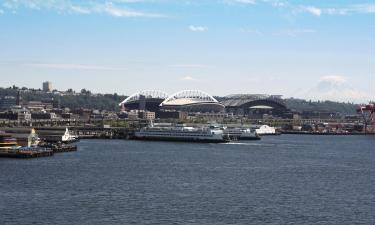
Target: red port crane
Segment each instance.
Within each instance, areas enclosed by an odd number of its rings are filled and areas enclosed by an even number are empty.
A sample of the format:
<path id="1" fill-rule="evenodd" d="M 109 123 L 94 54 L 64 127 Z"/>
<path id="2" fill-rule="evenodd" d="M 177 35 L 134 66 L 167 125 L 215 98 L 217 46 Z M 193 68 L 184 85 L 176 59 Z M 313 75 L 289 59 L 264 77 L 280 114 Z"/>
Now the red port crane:
<path id="1" fill-rule="evenodd" d="M 375 104 L 370 104 L 368 105 L 359 107 L 357 110 L 358 113 L 361 113 L 364 119 L 364 131 L 367 133 L 375 133 Z"/>

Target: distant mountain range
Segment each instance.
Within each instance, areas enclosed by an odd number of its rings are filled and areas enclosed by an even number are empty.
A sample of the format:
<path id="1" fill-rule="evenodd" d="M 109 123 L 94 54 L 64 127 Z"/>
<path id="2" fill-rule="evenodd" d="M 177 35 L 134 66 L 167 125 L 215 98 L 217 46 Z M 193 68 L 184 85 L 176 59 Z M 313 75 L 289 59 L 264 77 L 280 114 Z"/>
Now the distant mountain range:
<path id="1" fill-rule="evenodd" d="M 320 78 L 320 79 L 316 85 L 310 89 L 302 91 L 296 95 L 305 96 L 309 99 L 320 100 L 330 99 L 334 101 L 345 102 L 349 101 L 352 102 L 357 102 L 366 103 L 371 100 L 371 96 L 363 91 L 355 89 L 345 77 L 339 76 L 325 76 Z"/>

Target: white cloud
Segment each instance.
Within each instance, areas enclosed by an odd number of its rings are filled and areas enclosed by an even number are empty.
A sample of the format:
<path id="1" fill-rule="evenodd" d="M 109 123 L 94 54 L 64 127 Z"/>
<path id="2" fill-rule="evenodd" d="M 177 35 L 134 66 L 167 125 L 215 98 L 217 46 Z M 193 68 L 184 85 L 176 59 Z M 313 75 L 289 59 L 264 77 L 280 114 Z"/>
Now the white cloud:
<path id="1" fill-rule="evenodd" d="M 22 65 L 32 67 L 38 68 L 51 69 L 73 70 L 99 70 L 116 71 L 120 71 L 127 70 L 127 68 L 119 67 L 110 67 L 93 65 L 75 64 L 64 64 L 46 63 L 30 63 Z"/>
<path id="2" fill-rule="evenodd" d="M 305 34 L 310 34 L 315 33 L 317 32 L 313 29 L 288 29 L 284 30 L 277 32 L 272 35 L 277 36 L 283 36 L 296 37 Z"/>
<path id="3" fill-rule="evenodd" d="M 117 7 L 112 3 L 106 3 L 108 4 L 100 5 L 99 5 L 94 8 L 94 12 L 98 12 L 103 13 L 103 12 L 116 17 L 165 17 L 164 15 L 160 14 L 147 13 L 136 11 L 134 11 L 122 8 Z"/>
<path id="4" fill-rule="evenodd" d="M 74 2 L 67 0 L 5 0 L 2 5 L 4 10 L 16 11 L 23 8 L 31 10 L 46 10 L 55 11 L 59 13 L 91 14 L 96 13 L 100 13 L 109 15 L 117 17 L 166 17 L 162 14 L 144 12 L 130 9 L 126 7 L 126 3 L 130 3 L 131 0 L 126 0 L 104 1 L 106 2 L 95 0 L 97 1 L 92 1 Z M 131 1 L 135 2 L 136 0 Z"/>
<path id="5" fill-rule="evenodd" d="M 254 4 L 257 2 L 254 0 L 232 0 L 232 2 L 234 2 L 246 4 Z"/>
<path id="6" fill-rule="evenodd" d="M 286 2 L 277 0 L 272 0 L 274 1 L 268 1 L 266 2 L 270 2 L 273 7 L 284 7 L 288 5 Z"/>
<path id="7" fill-rule="evenodd" d="M 242 33 L 245 33 L 254 35 L 259 36 L 263 36 L 264 34 L 264 33 L 256 29 L 241 28 L 238 30 Z"/>
<path id="8" fill-rule="evenodd" d="M 89 10 L 89 9 L 78 6 L 71 6 L 71 10 L 74 12 L 78 13 L 79 14 L 88 14 L 92 12 Z"/>
<path id="9" fill-rule="evenodd" d="M 325 10 L 324 8 L 324 13 L 330 15 L 346 15 L 348 14 L 348 10 L 343 8 L 326 8 Z"/>
<path id="10" fill-rule="evenodd" d="M 12 10 L 16 10 L 20 8 L 25 8 L 35 10 L 47 9 L 54 10 L 60 10 L 69 9 L 72 4 L 70 1 L 64 0 L 50 0 L 46 1 L 40 0 L 4 0 L 2 6 L 6 9 Z"/>
<path id="11" fill-rule="evenodd" d="M 322 7 L 315 5 L 300 5 L 291 3 L 291 2 L 279 0 L 259 0 L 256 2 L 261 2 L 273 6 L 271 7 L 288 9 L 295 13 L 307 13 L 318 17 L 324 15 L 339 15 L 360 14 L 364 14 L 375 13 L 375 3 L 361 4 L 343 4 L 335 6 L 326 7 Z"/>
<path id="12" fill-rule="evenodd" d="M 286 29 L 278 31 L 272 32 L 263 32 L 256 29 L 241 28 L 240 27 L 239 32 L 247 34 L 249 34 L 257 36 L 283 36 L 296 37 L 301 35 L 308 34 L 316 33 L 316 30 L 307 28 L 303 29 Z"/>
<path id="13" fill-rule="evenodd" d="M 153 1 L 151 0 L 112 0 L 112 2 L 127 3 L 140 3 Z"/>
<path id="14" fill-rule="evenodd" d="M 303 11 L 311 14 L 317 16 L 321 16 L 322 12 L 322 10 L 320 8 L 312 6 L 303 6 L 302 9 Z"/>
<path id="15" fill-rule="evenodd" d="M 325 9 L 324 12 L 330 15 L 346 15 L 356 13 L 375 13 L 375 4 L 359 4 L 355 5 L 351 5 L 347 7 L 343 7 L 329 8 Z"/>
<path id="16" fill-rule="evenodd" d="M 318 81 L 322 81 L 333 82 L 339 85 L 342 84 L 346 83 L 347 81 L 346 77 L 341 76 L 337 75 L 329 75 L 331 76 L 326 76 L 320 77 L 320 80 Z"/>
<path id="17" fill-rule="evenodd" d="M 287 5 L 288 5 L 287 1 L 281 0 L 223 0 L 223 2 L 230 5 L 239 4 L 250 5 L 254 5 L 258 3 L 263 3 L 268 4 L 274 7 L 283 7 Z"/>
<path id="18" fill-rule="evenodd" d="M 195 32 L 204 32 L 208 30 L 208 27 L 202 26 L 197 26 L 191 25 L 188 27 L 190 31 Z"/>
<path id="19" fill-rule="evenodd" d="M 359 7 L 363 12 L 370 13 L 375 13 L 375 4 L 369 4 L 365 5 L 360 5 L 356 7 Z"/>
<path id="20" fill-rule="evenodd" d="M 96 0 L 84 1 L 62 0 L 2 0 L 0 4 L 0 14 L 7 12 L 16 12 L 20 9 L 24 8 L 32 10 L 46 10 L 55 11 L 59 13 L 72 13 L 81 14 L 102 13 L 117 17 L 166 17 L 164 14 L 145 12 L 128 8 L 129 5 L 137 6 L 137 3 L 154 4 L 155 2 L 167 4 L 171 1 L 163 0 L 159 1 L 155 0 Z M 375 3 L 359 4 L 347 4 L 335 5 L 328 7 L 322 7 L 315 5 L 302 5 L 294 4 L 289 1 L 285 0 L 218 0 L 219 2 L 232 5 L 251 5 L 262 4 L 269 5 L 276 8 L 281 8 L 299 13 L 308 13 L 315 16 L 328 15 L 344 15 L 360 13 L 375 13 Z M 190 4 L 194 1 L 183 1 L 183 4 Z M 200 29 L 195 31 L 201 31 Z"/>
<path id="21" fill-rule="evenodd" d="M 186 81 L 196 81 L 196 79 L 191 76 L 184 76 L 186 77 L 182 77 L 181 80 Z"/>
<path id="22" fill-rule="evenodd" d="M 212 66 L 201 64 L 176 64 L 174 65 L 170 65 L 171 67 L 182 68 L 211 68 Z"/>
<path id="23" fill-rule="evenodd" d="M 306 12 L 312 14 L 316 16 L 327 15 L 339 15 L 360 14 L 364 14 L 375 13 L 375 4 L 354 4 L 356 5 L 351 5 L 336 7 L 321 8 L 314 6 L 300 6 L 300 10 L 298 11 Z"/>
<path id="24" fill-rule="evenodd" d="M 228 4 L 235 5 L 236 3 L 241 4 L 250 4 L 254 5 L 258 3 L 267 4 L 273 7 L 277 8 L 281 8 L 288 9 L 295 13 L 308 13 L 318 17 L 324 15 L 341 15 L 356 14 L 371 13 L 375 13 L 375 3 L 361 4 L 356 4 L 336 6 L 326 7 L 322 7 L 311 5 L 304 5 L 292 4 L 291 2 L 280 0 L 224 0 L 224 2 Z"/>

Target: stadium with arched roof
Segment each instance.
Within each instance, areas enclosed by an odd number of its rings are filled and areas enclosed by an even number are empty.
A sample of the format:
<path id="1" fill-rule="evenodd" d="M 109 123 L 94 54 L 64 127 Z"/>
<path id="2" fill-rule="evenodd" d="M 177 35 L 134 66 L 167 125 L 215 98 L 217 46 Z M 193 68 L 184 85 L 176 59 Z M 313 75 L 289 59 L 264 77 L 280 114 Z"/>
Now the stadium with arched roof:
<path id="1" fill-rule="evenodd" d="M 165 110 L 171 110 L 191 112 L 219 112 L 224 111 L 224 105 L 219 102 L 212 96 L 205 92 L 197 90 L 185 90 L 178 92 L 171 95 L 163 101 L 160 105 L 161 108 Z"/>
<path id="2" fill-rule="evenodd" d="M 159 111 L 159 106 L 168 96 L 168 94 L 164 92 L 156 90 L 145 90 L 138 92 L 131 95 L 124 100 L 118 105 L 123 106 L 128 110 L 142 110 L 155 111 L 153 112 Z"/>
<path id="3" fill-rule="evenodd" d="M 225 107 L 227 112 L 230 112 L 236 114 L 250 115 L 251 114 L 269 114 L 278 115 L 282 116 L 289 112 L 289 111 L 280 96 L 266 95 L 240 94 L 236 95 L 231 95 L 221 98 L 221 102 Z"/>

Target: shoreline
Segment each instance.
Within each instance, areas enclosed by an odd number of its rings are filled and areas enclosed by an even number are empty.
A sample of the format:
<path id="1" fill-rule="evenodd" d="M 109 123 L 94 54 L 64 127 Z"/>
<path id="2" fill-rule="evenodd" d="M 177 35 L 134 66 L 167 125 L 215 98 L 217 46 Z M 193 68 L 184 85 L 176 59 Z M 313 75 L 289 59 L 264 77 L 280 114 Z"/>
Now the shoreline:
<path id="1" fill-rule="evenodd" d="M 303 135 L 309 135 L 326 136 L 374 136 L 375 134 L 371 133 L 327 133 L 311 132 L 307 132 L 289 131 L 284 131 L 280 133 L 282 134 L 286 134 Z"/>

